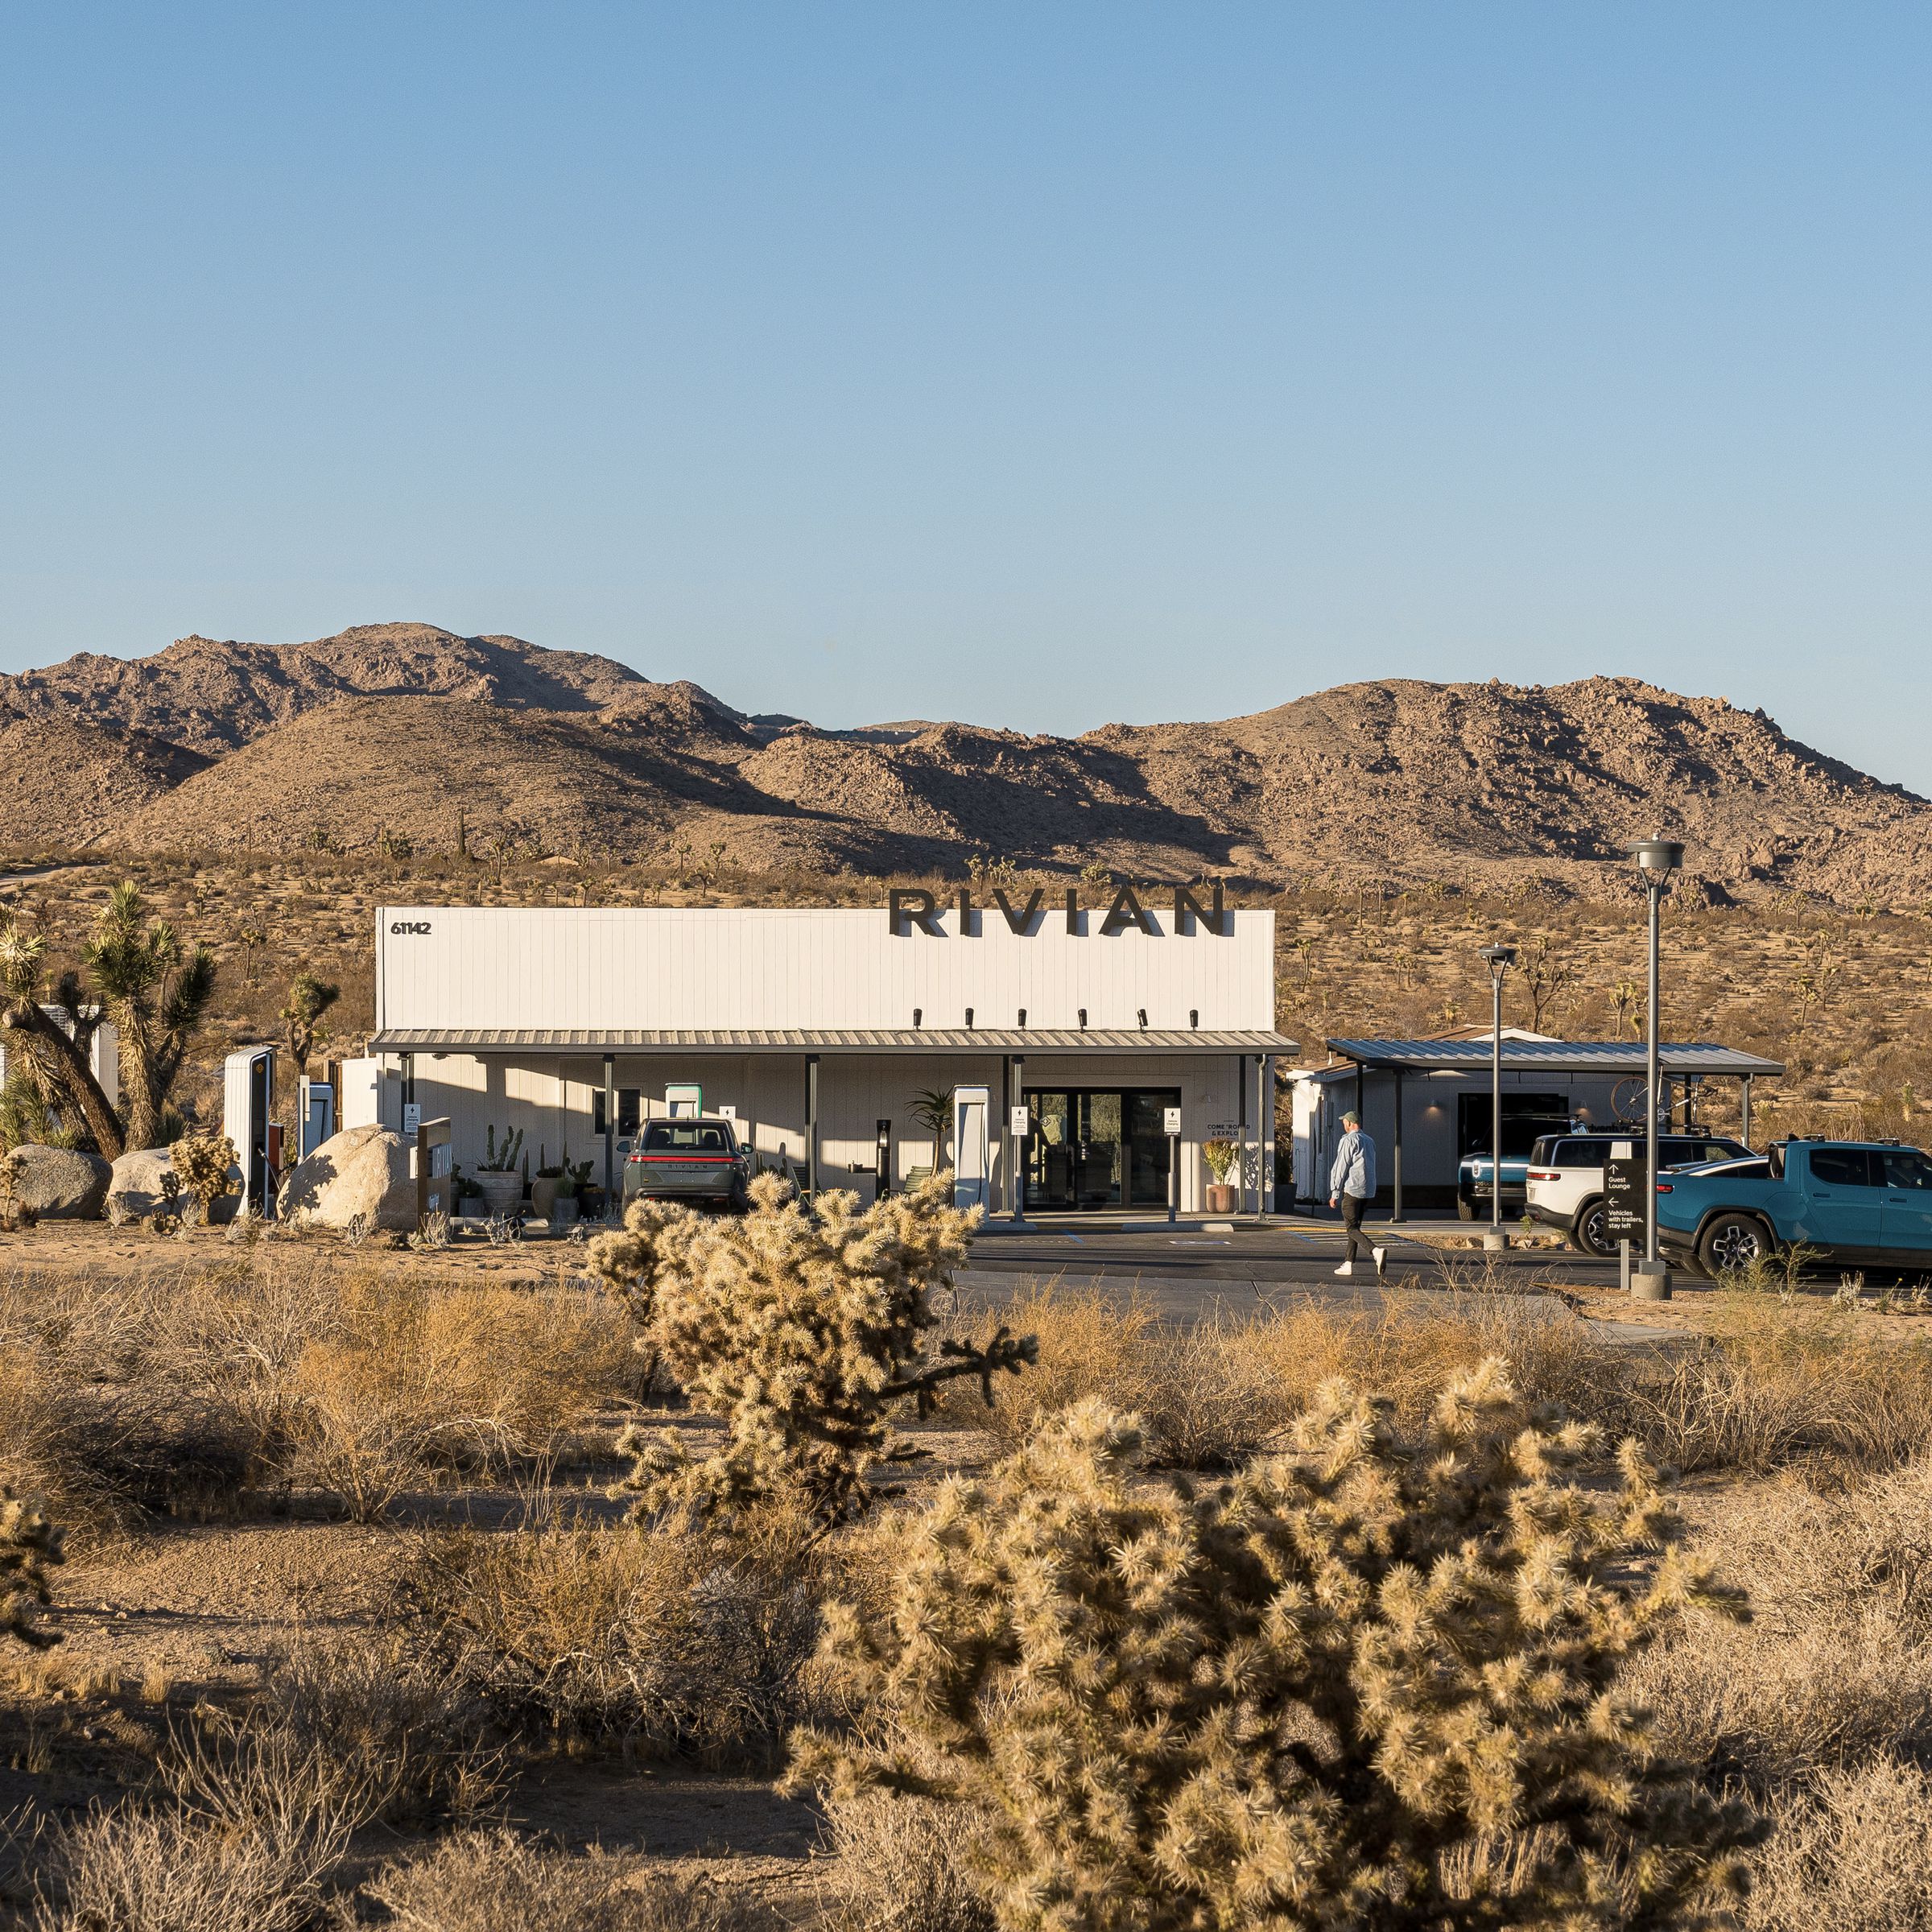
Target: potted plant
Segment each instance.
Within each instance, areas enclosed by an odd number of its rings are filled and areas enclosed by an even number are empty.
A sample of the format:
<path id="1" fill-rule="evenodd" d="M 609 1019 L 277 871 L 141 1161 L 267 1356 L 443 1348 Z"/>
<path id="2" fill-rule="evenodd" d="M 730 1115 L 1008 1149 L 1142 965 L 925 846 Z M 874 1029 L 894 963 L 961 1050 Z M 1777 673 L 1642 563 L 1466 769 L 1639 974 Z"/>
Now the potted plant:
<path id="1" fill-rule="evenodd" d="M 453 1212 L 456 1218 L 480 1218 L 483 1212 L 483 1191 L 475 1179 L 464 1173 L 460 1166 L 453 1166 L 452 1170 Z M 473 1213 L 467 1203 L 479 1203 Z"/>
<path id="2" fill-rule="evenodd" d="M 589 1198 L 594 1194 L 597 1198 L 597 1212 L 601 1214 L 601 1188 L 592 1189 L 589 1183 L 592 1162 L 588 1159 L 579 1162 L 566 1164 L 564 1187 L 558 1197 L 557 1208 L 566 1223 L 580 1216 L 586 1219 L 593 1218 Z"/>
<path id="3" fill-rule="evenodd" d="M 523 1180 L 517 1166 L 522 1153 L 523 1129 L 507 1129 L 499 1145 L 493 1126 L 486 1127 L 486 1155 L 477 1165 L 476 1180 L 491 1218 L 514 1213 L 522 1201 Z"/>
<path id="4" fill-rule="evenodd" d="M 1213 1178 L 1206 1191 L 1207 1212 L 1217 1214 L 1233 1213 L 1236 1205 L 1236 1189 L 1228 1183 L 1240 1156 L 1237 1144 L 1224 1138 L 1209 1139 L 1203 1144 L 1203 1156 Z"/>
<path id="5" fill-rule="evenodd" d="M 552 1220 L 566 1170 L 564 1164 L 550 1165 L 547 1159 L 547 1148 L 540 1144 L 539 1164 L 530 1188 L 530 1209 L 533 1217 L 547 1222 Z"/>

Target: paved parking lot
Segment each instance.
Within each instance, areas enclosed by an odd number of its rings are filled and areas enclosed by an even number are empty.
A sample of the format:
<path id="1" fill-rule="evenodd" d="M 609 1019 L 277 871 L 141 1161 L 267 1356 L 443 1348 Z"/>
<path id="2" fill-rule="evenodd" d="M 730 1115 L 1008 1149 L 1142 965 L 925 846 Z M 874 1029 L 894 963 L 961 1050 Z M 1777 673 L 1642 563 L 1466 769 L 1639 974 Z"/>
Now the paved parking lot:
<path id="1" fill-rule="evenodd" d="M 1215 1310 L 1249 1311 L 1286 1297 L 1313 1294 L 1362 1304 L 1379 1299 L 1378 1284 L 1365 1263 L 1347 1281 L 1334 1277 L 1344 1249 L 1340 1224 L 1297 1220 L 1215 1230 L 1192 1223 L 1176 1228 L 1059 1227 L 1018 1232 L 987 1229 L 975 1245 L 970 1268 L 959 1284 L 965 1299 L 986 1303 L 1005 1299 L 1017 1278 L 1061 1278 L 1071 1284 L 1100 1281 L 1137 1292 L 1170 1320 L 1195 1320 Z M 1449 1288 L 1479 1279 L 1493 1265 L 1527 1292 L 1542 1284 L 1600 1290 L 1616 1285 L 1618 1268 L 1561 1249 L 1512 1250 L 1498 1255 L 1435 1248 L 1371 1223 L 1365 1232 L 1387 1246 L 1387 1282 Z"/>

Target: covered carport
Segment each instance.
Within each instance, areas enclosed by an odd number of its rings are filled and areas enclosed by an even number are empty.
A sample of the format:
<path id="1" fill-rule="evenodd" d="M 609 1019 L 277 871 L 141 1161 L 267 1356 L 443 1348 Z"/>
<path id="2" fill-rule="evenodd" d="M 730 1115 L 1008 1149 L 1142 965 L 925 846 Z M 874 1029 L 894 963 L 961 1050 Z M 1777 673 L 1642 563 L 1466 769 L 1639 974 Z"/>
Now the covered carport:
<path id="1" fill-rule="evenodd" d="M 1295 1076 L 1310 1092 L 1296 1095 L 1298 1193 L 1305 1158 L 1311 1172 L 1319 1168 L 1325 1124 L 1339 1112 L 1338 1090 L 1354 1106 L 1381 1146 L 1388 1150 L 1394 1218 L 1404 1214 L 1406 1144 L 1419 1125 L 1426 1129 L 1431 1167 L 1443 1164 L 1444 1092 L 1487 1094 L 1492 1067 L 1492 1039 L 1483 1036 L 1445 1039 L 1331 1038 L 1326 1043 L 1335 1058 L 1328 1067 L 1305 1071 Z M 1503 1037 L 1501 1057 L 1506 1101 L 1532 1078 L 1557 1084 L 1571 1119 L 1601 1129 L 1630 1122 L 1641 1132 L 1644 1104 L 1639 1094 L 1633 1109 L 1619 1103 L 1619 1086 L 1646 1075 L 1646 1053 L 1642 1042 L 1569 1042 L 1517 1033 Z M 1670 1042 L 1660 1048 L 1660 1070 L 1666 1106 L 1674 1089 L 1687 1096 L 1706 1079 L 1736 1079 L 1740 1083 L 1742 1137 L 1749 1141 L 1753 1080 L 1783 1074 L 1782 1063 L 1716 1042 Z M 1423 1117 L 1413 1119 L 1411 1090 L 1424 1084 Z M 1450 1139 L 1450 1177 L 1461 1152 Z M 1439 1191 L 1439 1183 L 1425 1183 L 1430 1194 Z"/>

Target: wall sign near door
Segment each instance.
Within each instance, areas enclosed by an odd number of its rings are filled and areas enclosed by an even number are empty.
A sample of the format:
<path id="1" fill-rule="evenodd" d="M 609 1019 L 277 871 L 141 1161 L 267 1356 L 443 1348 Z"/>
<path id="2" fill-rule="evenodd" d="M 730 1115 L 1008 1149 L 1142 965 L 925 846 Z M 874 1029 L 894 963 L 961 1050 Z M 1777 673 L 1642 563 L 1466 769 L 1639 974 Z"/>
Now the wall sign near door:
<path id="1" fill-rule="evenodd" d="M 1182 1109 L 1178 1106 L 1169 1106 L 1163 1109 L 1164 1133 L 1170 1137 L 1177 1137 L 1182 1133 Z"/>

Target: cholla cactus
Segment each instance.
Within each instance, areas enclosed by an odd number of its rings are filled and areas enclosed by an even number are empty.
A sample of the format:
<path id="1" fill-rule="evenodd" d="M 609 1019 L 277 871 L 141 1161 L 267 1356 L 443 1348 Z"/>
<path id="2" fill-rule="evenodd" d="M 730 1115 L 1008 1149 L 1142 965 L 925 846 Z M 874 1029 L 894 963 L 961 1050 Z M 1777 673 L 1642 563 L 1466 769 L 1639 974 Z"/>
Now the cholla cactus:
<path id="1" fill-rule="evenodd" d="M 948 1341 L 932 1356 L 924 1353 L 927 1333 L 938 1323 L 930 1297 L 964 1261 L 980 1212 L 952 1208 L 952 1176 L 946 1173 L 860 1212 L 857 1195 L 837 1191 L 819 1196 L 816 1215 L 805 1214 L 785 1181 L 765 1174 L 751 1183 L 749 1211 L 741 1217 L 708 1217 L 666 1203 L 633 1202 L 622 1231 L 601 1236 L 589 1245 L 590 1269 L 628 1295 L 640 1328 L 639 1348 L 659 1358 L 699 1408 L 728 1419 L 726 1441 L 715 1456 L 696 1464 L 674 1437 L 650 1443 L 633 1430 L 620 1446 L 638 1459 L 625 1488 L 638 1496 L 641 1514 L 678 1506 L 735 1510 L 778 1494 L 799 1495 L 824 1521 L 840 1521 L 861 1510 L 870 1496 L 865 1477 L 881 1462 L 906 1453 L 890 1436 L 890 1416 L 908 1399 L 925 1413 L 943 1381 L 976 1376 L 990 1406 L 993 1377 L 1035 1359 L 1035 1343 L 1001 1329 L 985 1349 Z"/>
<path id="2" fill-rule="evenodd" d="M 61 1531 L 52 1524 L 38 1500 L 17 1498 L 10 1489 L 0 1486 L 0 1630 L 35 1648 L 47 1648 L 59 1640 L 35 1621 L 34 1611 L 52 1602 L 47 1570 L 64 1562 Z"/>
<path id="3" fill-rule="evenodd" d="M 38 1218 L 35 1210 L 19 1202 L 18 1189 L 23 1175 L 24 1159 L 19 1148 L 0 1154 L 0 1232 L 14 1232 L 33 1227 Z"/>
<path id="4" fill-rule="evenodd" d="M 864 1738 L 799 1733 L 791 1777 L 848 1798 L 869 1785 L 965 1802 L 985 1823 L 993 1907 L 1006 1932 L 1231 1932 L 1251 1927 L 1466 1932 L 1479 1928 L 1672 1928 L 1723 1924 L 1744 1883 L 1738 1848 L 1758 1834 L 1748 1810 L 1717 1800 L 1649 1748 L 1643 1715 L 1616 1695 L 1617 1666 L 1690 1599 L 1738 1606 L 1675 1549 L 1675 1524 L 1633 1445 L 1620 1452 L 1620 1487 L 1598 1496 L 1566 1477 L 1596 1445 L 1587 1428 L 1536 1426 L 1493 1360 L 1450 1385 L 1421 1440 L 1395 1441 L 1387 1406 L 1331 1383 L 1283 1452 L 1207 1488 L 1147 1477 L 1137 1426 L 1092 1401 L 1065 1411 L 985 1481 L 952 1480 L 900 1539 L 894 1594 L 878 1617 L 833 1606 L 826 1654 L 886 1723 Z"/>
<path id="5" fill-rule="evenodd" d="M 200 1218 L 204 1226 L 212 1223 L 213 1203 L 229 1192 L 231 1170 L 237 1163 L 237 1154 L 233 1142 L 227 1136 L 190 1135 L 174 1141 L 169 1150 L 172 1167 L 182 1189 L 192 1196 L 200 1206 Z"/>

